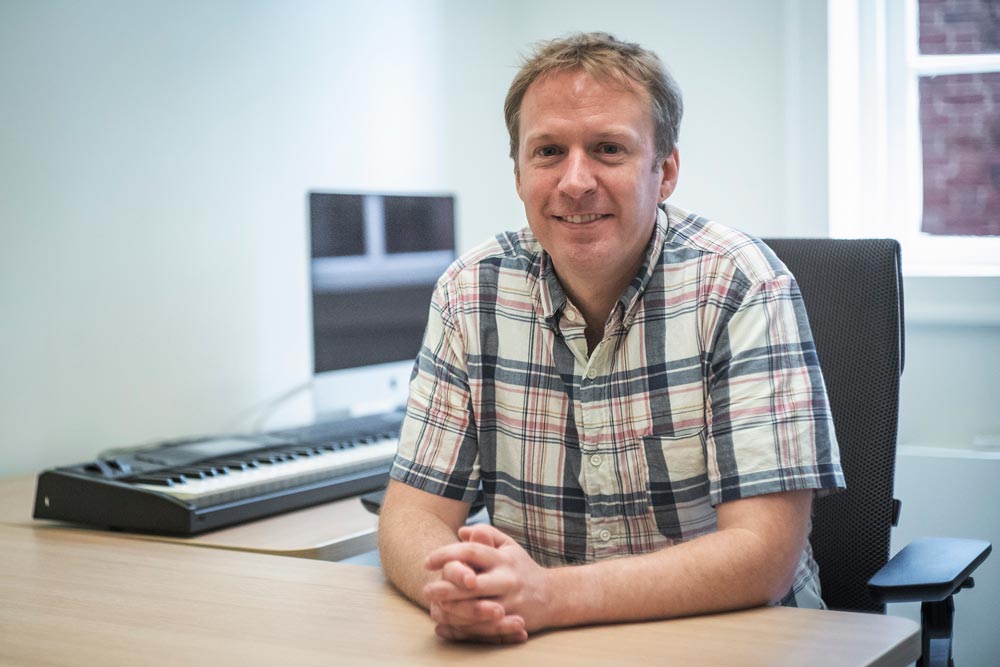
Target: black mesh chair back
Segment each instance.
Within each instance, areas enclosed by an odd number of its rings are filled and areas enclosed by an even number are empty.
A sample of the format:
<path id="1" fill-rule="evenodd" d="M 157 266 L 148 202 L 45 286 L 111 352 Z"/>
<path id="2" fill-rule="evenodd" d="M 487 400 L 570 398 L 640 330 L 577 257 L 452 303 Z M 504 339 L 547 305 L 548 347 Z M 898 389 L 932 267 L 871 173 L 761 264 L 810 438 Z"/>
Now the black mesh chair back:
<path id="1" fill-rule="evenodd" d="M 890 239 L 776 239 L 764 241 L 797 279 L 805 304 L 827 388 L 848 490 L 815 500 L 811 541 L 819 568 L 824 600 L 833 609 L 884 612 L 884 605 L 874 602 L 867 592 L 867 581 L 889 560 L 890 532 L 897 514 L 893 495 L 900 377 L 904 354 L 903 309 L 899 243 Z"/>

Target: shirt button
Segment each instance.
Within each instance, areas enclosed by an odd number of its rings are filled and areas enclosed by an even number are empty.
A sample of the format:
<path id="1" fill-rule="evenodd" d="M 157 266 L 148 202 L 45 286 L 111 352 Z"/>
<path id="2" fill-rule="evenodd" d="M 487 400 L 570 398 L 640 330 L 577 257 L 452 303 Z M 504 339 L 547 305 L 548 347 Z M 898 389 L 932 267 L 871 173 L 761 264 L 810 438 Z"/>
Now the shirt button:
<path id="1" fill-rule="evenodd" d="M 574 311 L 570 309 L 565 309 L 565 318 L 571 322 L 575 322 L 577 318 Z"/>
<path id="2" fill-rule="evenodd" d="M 600 454 L 595 454 L 590 457 L 590 461 L 593 466 L 596 467 L 600 466 L 602 462 L 602 458 Z"/>
<path id="3" fill-rule="evenodd" d="M 611 534 L 609 530 L 604 529 L 599 532 L 598 536 L 601 541 L 606 542 L 611 539 Z"/>
<path id="4" fill-rule="evenodd" d="M 596 369 L 592 367 L 588 369 L 586 374 L 587 378 L 592 379 L 596 376 L 597 373 Z"/>

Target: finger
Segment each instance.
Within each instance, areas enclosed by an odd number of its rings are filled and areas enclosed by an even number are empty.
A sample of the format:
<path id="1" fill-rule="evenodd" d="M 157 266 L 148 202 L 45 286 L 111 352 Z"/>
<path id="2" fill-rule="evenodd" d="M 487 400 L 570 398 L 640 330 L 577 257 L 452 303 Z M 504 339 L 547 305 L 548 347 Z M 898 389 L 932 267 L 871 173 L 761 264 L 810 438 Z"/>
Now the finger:
<path id="1" fill-rule="evenodd" d="M 470 597 L 468 592 L 474 589 L 476 573 L 466 565 L 458 561 L 449 561 L 440 570 L 441 577 L 429 583 L 425 589 L 432 584 L 445 584 L 441 586 L 434 586 L 434 588 L 443 590 L 458 589 L 463 592 L 451 597 Z"/>
<path id="2" fill-rule="evenodd" d="M 521 644 L 526 642 L 528 638 L 527 632 L 523 630 L 507 634 L 491 635 L 483 635 L 471 633 L 445 625 L 437 625 L 434 632 L 440 637 L 449 641 L 464 642 L 469 642 L 497 644 Z"/>
<path id="3" fill-rule="evenodd" d="M 426 584 L 422 592 L 428 601 L 446 601 L 489 598 L 504 599 L 511 595 L 521 585 L 508 569 L 499 569 L 487 573 L 476 575 L 471 586 L 464 583 L 458 585 L 444 579 Z"/>
<path id="4" fill-rule="evenodd" d="M 463 625 L 443 623 L 439 624 L 450 628 L 453 632 L 473 636 L 487 637 L 491 636 L 515 634 L 526 629 L 523 617 L 516 615 L 505 615 L 498 619 L 493 619 L 483 622 Z"/>
<path id="5" fill-rule="evenodd" d="M 460 628 L 444 624 L 439 624 L 435 626 L 435 634 L 444 639 L 457 642 L 473 642 L 497 644 L 511 643 L 515 643 L 513 637 L 509 640 L 502 635 L 480 635 L 471 633 Z"/>
<path id="6" fill-rule="evenodd" d="M 498 554 L 496 549 L 480 543 L 466 542 L 459 542 L 442 547 L 430 553 L 424 563 L 427 570 L 440 570 L 448 561 L 460 561 L 472 568 L 482 571 L 496 565 Z"/>
<path id="7" fill-rule="evenodd" d="M 524 582 L 517 578 L 511 569 L 503 567 L 477 574 L 473 579 L 472 585 L 462 584 L 461 590 L 466 591 L 478 598 L 505 598 L 521 587 Z M 470 596 L 456 594 L 447 595 L 442 599 L 459 599 Z"/>
<path id="8" fill-rule="evenodd" d="M 426 584 L 422 591 L 424 598 L 428 603 L 445 601 L 449 601 L 473 599 L 478 599 L 482 597 L 478 592 L 458 586 L 446 581 L 437 581 Z"/>
<path id="9" fill-rule="evenodd" d="M 522 643 L 527 640 L 528 634 L 524 626 L 524 621 L 521 616 L 506 616 L 497 622 L 468 626 L 457 626 L 445 624 L 438 624 L 435 629 L 436 634 L 443 638 L 455 641 L 470 641 L 490 643 Z"/>
<path id="10" fill-rule="evenodd" d="M 475 524 L 470 526 L 464 526 L 459 528 L 458 535 L 463 542 L 470 542 L 482 544 L 498 548 L 511 541 L 511 538 L 501 531 L 493 526 L 486 524 Z"/>
<path id="11" fill-rule="evenodd" d="M 464 562 L 458 561 L 448 561 L 441 569 L 442 580 L 449 582 L 458 587 L 470 590 L 474 590 L 476 583 L 476 572 Z"/>
<path id="12" fill-rule="evenodd" d="M 493 547 L 497 546 L 494 542 L 493 536 L 489 531 L 483 530 L 479 530 L 480 527 L 485 528 L 488 526 L 464 526 L 458 529 L 458 537 L 465 542 L 473 542 L 482 544 Z"/>
<path id="13" fill-rule="evenodd" d="M 498 603 L 485 600 L 463 600 L 459 601 L 445 601 L 431 604 L 431 616 L 435 623 L 458 626 L 465 626 L 485 624 L 501 621 L 505 614 L 504 608 Z"/>

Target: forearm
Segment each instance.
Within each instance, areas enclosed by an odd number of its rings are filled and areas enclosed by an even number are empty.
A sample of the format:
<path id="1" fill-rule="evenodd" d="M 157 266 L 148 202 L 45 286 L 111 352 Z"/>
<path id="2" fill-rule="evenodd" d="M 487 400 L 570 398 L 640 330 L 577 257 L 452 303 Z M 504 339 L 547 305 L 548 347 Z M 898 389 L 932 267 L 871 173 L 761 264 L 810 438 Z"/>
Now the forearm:
<path id="1" fill-rule="evenodd" d="M 750 607 L 777 601 L 787 593 L 792 584 L 796 567 L 807 539 L 811 491 L 778 494 L 742 501 L 743 507 L 726 509 L 755 516 L 765 504 L 778 511 L 758 514 L 767 518 L 727 526 L 720 511 L 720 528 L 717 532 L 649 554 L 604 561 L 582 566 L 558 568 L 547 571 L 553 608 L 550 624 L 557 626 L 676 617 Z"/>
<path id="2" fill-rule="evenodd" d="M 437 498 L 432 501 L 458 505 L 443 514 L 433 511 L 422 502 L 429 495 L 394 482 L 390 487 L 380 514 L 378 539 L 380 558 L 384 574 L 402 593 L 425 608 L 429 607 L 422 595 L 422 589 L 428 583 L 439 578 L 439 573 L 426 570 L 425 565 L 426 557 L 432 551 L 442 546 L 458 541 L 457 529 L 463 522 L 462 504 Z"/>
<path id="3" fill-rule="evenodd" d="M 744 531 L 735 530 L 716 533 L 650 554 L 553 569 L 548 571 L 554 603 L 553 625 L 558 626 L 677 617 L 762 605 L 775 598 L 775 578 L 766 566 L 767 556 L 761 554 L 761 547 L 752 544 L 754 537 Z"/>
<path id="4" fill-rule="evenodd" d="M 438 573 L 429 571 L 423 566 L 427 556 L 434 549 L 457 541 L 457 536 L 435 516 L 424 511 L 403 509 L 379 521 L 379 546 L 382 569 L 388 579 L 405 595 L 425 608 L 427 604 L 422 598 L 421 591 L 426 584 L 439 577 Z"/>

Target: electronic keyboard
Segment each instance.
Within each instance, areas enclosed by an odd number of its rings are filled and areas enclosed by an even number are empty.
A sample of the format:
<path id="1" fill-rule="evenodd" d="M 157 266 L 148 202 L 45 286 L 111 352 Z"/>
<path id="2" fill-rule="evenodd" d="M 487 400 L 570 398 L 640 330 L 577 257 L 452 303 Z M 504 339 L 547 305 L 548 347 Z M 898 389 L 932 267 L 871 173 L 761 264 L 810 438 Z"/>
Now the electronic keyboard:
<path id="1" fill-rule="evenodd" d="M 255 435 L 233 435 L 174 441 L 100 457 L 94 461 L 46 470 L 39 474 L 33 518 L 77 522 L 119 530 L 175 535 L 191 535 L 324 502 L 369 492 L 385 485 L 396 449 L 403 412 L 347 419 Z"/>

